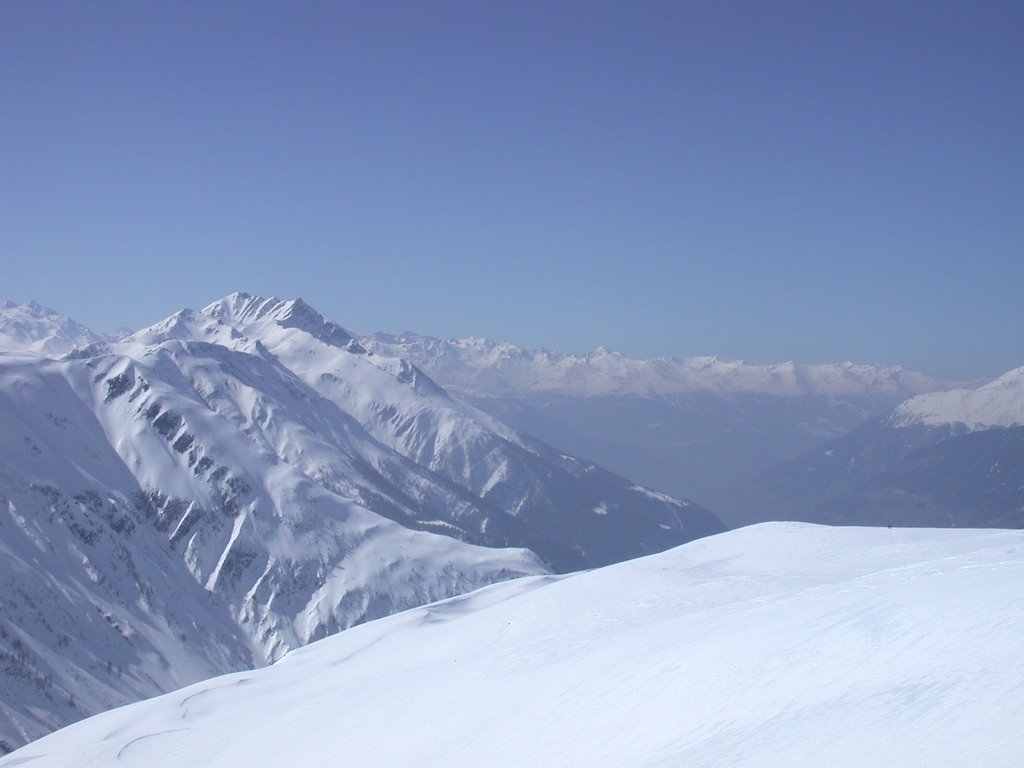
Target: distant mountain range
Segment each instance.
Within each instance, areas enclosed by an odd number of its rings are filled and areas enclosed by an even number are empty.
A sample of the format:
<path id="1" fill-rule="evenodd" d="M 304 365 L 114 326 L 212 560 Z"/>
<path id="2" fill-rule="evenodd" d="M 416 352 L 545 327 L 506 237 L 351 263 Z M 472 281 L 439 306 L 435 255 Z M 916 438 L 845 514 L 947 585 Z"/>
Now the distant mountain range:
<path id="1" fill-rule="evenodd" d="M 359 340 L 369 350 L 405 358 L 431 374 L 441 384 L 459 393 L 495 397 L 520 397 L 536 393 L 591 397 L 632 395 L 642 397 L 703 393 L 725 396 L 744 393 L 777 397 L 823 396 L 831 398 L 877 397 L 882 395 L 901 400 L 913 394 L 943 389 L 944 383 L 901 367 L 846 363 L 819 365 L 789 363 L 758 365 L 715 357 L 634 359 L 601 347 L 588 355 L 575 355 L 543 349 L 530 350 L 506 343 L 477 338 L 442 340 L 408 332 L 401 334 L 376 333 Z"/>
<path id="2" fill-rule="evenodd" d="M 745 498 L 758 500 L 748 520 L 771 518 L 798 519 L 837 524 L 1024 528 L 1024 368 L 1016 369 L 977 389 L 961 389 L 919 396 L 905 401 L 887 415 L 875 419 L 841 437 L 766 470 L 741 492 Z"/>
<path id="3" fill-rule="evenodd" d="M 115 344 L 38 305 L 3 307 L 0 318 L 0 419 L 6 436 L 0 451 L 0 747 L 9 748 L 85 715 L 216 674 L 270 663 L 294 648 L 354 624 L 516 576 L 592 567 L 662 550 L 724 528 L 718 519 L 700 506 L 644 488 L 530 438 L 448 394 L 410 362 L 366 351 L 349 333 L 302 302 L 233 294 L 198 311 L 184 310 Z"/>
<path id="4" fill-rule="evenodd" d="M 531 350 L 483 339 L 440 340 L 411 333 L 370 335 L 359 340 L 367 349 L 408 359 L 453 393 L 510 424 L 572 454 L 585 457 L 660 490 L 697 499 L 713 508 L 728 522 L 745 521 L 749 498 L 737 498 L 734 487 L 783 459 L 808 451 L 824 440 L 838 437 L 914 395 L 947 389 L 952 385 L 900 367 L 849 363 L 822 365 L 795 364 L 755 365 L 713 357 L 634 359 L 603 349 L 582 357 L 546 350 Z"/>

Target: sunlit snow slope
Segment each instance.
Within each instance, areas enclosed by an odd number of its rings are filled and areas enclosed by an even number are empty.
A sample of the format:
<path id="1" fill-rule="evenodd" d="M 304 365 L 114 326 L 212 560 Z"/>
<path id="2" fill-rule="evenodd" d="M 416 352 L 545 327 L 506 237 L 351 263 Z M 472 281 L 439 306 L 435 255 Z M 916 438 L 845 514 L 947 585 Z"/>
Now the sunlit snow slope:
<path id="1" fill-rule="evenodd" d="M 5 750 L 83 716 L 217 674 L 273 661 L 289 649 L 353 624 L 510 577 L 547 570 L 533 552 L 476 546 L 442 535 L 412 530 L 367 509 L 357 499 L 316 482 L 230 419 L 231 412 L 208 408 L 192 389 L 175 380 L 172 354 L 157 350 L 134 359 L 108 352 L 66 362 L 12 357 L 0 362 L 0 419 L 7 437 L 0 451 L 0 747 Z M 201 368 L 212 360 L 233 361 L 225 349 L 209 346 L 203 355 L 185 355 L 179 362 Z M 264 388 L 273 392 L 272 368 L 267 366 Z M 364 471 L 357 479 L 368 486 L 376 475 Z M 303 444 L 313 453 L 318 444 L 309 436 Z M 293 423 L 283 416 L 275 422 L 285 430 Z M 256 362 L 240 360 L 240 371 Z"/>
<path id="2" fill-rule="evenodd" d="M 293 652 L 273 667 L 219 678 L 87 720 L 31 744 L 0 762 L 34 768 L 140 766 L 248 768 L 253 765 L 360 766 L 899 766 L 1018 766 L 1024 764 L 1018 721 L 1024 704 L 1024 532 L 834 528 L 782 523 L 759 525 L 694 542 L 661 554 L 581 574 L 525 578 L 363 625 Z"/>

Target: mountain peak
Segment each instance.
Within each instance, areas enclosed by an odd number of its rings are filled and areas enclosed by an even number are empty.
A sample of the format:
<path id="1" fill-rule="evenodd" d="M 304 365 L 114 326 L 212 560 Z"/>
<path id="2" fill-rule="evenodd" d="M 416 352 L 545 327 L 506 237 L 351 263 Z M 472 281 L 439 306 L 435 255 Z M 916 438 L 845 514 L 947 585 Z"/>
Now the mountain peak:
<path id="1" fill-rule="evenodd" d="M 273 296 L 267 297 L 255 295 L 244 292 L 234 292 L 208 305 L 201 310 L 202 314 L 208 315 L 229 323 L 233 321 L 251 321 L 260 319 L 275 310 L 279 310 L 285 301 Z"/>
<path id="2" fill-rule="evenodd" d="M 921 395 L 911 398 L 900 405 L 893 414 L 893 423 L 898 427 L 915 425 L 936 426 L 962 424 L 972 430 L 1024 425 L 1024 366 L 1006 373 L 978 389 L 958 389 Z"/>
<path id="3" fill-rule="evenodd" d="M 343 328 L 325 317 L 301 298 L 287 299 L 259 296 L 237 291 L 207 306 L 200 313 L 242 332 L 258 324 L 272 323 L 284 328 L 294 328 L 304 331 L 326 343 L 338 346 L 345 346 L 353 340 L 352 335 Z"/>
<path id="4" fill-rule="evenodd" d="M 0 350 L 52 357 L 60 357 L 75 348 L 102 341 L 102 337 L 83 325 L 35 301 L 19 304 L 0 298 Z"/>

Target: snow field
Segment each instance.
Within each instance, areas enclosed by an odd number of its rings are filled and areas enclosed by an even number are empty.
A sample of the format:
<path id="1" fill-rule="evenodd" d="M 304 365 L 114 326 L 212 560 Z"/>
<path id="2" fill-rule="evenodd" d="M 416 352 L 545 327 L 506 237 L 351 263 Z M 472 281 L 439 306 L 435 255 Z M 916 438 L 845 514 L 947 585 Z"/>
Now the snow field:
<path id="1" fill-rule="evenodd" d="M 272 667 L 215 679 L 78 723 L 17 751 L 0 766 L 231 766 L 271 765 L 450 766 L 784 766 L 1015 766 L 1024 763 L 1017 718 L 1024 701 L 1024 532 L 833 528 L 789 523 L 759 525 L 694 542 L 659 555 L 564 577 L 527 577 L 359 626 L 291 653 Z"/>

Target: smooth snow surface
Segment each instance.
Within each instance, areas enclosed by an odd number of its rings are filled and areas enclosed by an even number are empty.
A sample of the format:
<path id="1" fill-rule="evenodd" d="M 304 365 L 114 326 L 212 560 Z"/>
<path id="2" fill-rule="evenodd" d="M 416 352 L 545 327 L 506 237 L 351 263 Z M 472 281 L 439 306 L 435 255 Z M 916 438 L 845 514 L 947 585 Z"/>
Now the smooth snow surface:
<path id="1" fill-rule="evenodd" d="M 972 430 L 1024 425 L 1024 366 L 1010 371 L 990 383 L 975 390 L 960 389 L 917 396 L 903 403 L 896 409 L 894 421 L 896 426 L 907 426 L 917 424 L 936 426 L 962 424 Z"/>
<path id="2" fill-rule="evenodd" d="M 777 522 L 729 532 L 638 560 L 563 577 L 540 576 L 509 582 L 366 624 L 293 652 L 270 668 L 226 676 L 91 718 L 27 746 L 0 762 L 0 766 L 141 766 L 249 768 L 253 766 L 873 766 L 1024 766 L 1020 721 L 1024 700 L 1024 533 L 1007 531 L 839 528 Z"/>

